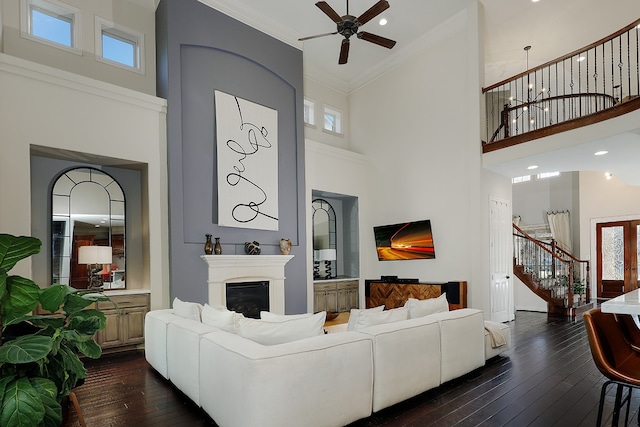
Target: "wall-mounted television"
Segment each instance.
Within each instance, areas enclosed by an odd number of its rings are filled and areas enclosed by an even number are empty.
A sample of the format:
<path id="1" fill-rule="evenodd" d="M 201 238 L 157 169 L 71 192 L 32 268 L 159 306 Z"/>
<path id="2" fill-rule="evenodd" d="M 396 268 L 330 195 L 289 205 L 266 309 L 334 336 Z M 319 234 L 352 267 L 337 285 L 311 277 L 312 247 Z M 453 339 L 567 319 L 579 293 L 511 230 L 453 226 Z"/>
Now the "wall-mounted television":
<path id="1" fill-rule="evenodd" d="M 422 220 L 410 222 L 390 225 L 374 226 L 374 233 L 378 257 L 379 261 L 398 260 L 425 259 L 435 259 L 435 251 L 430 220 Z"/>

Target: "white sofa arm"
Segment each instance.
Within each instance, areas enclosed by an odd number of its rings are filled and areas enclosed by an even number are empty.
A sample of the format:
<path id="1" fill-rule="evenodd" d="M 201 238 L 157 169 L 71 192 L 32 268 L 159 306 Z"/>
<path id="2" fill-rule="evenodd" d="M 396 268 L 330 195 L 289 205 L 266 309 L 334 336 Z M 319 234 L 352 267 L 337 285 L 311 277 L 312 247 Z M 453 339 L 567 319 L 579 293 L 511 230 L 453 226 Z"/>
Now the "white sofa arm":
<path id="1" fill-rule="evenodd" d="M 145 316 L 144 330 L 145 342 L 145 357 L 148 363 L 165 378 L 169 379 L 167 364 L 167 344 L 166 340 L 167 326 L 170 323 L 181 318 L 173 313 L 173 309 L 161 309 L 147 312 Z"/>
<path id="2" fill-rule="evenodd" d="M 173 384 L 198 405 L 200 405 L 200 375 L 199 370 L 200 344 L 202 336 L 211 333 L 228 333 L 222 330 L 191 319 L 182 318 L 168 324 L 167 329 L 167 366 L 169 376 Z"/>
<path id="3" fill-rule="evenodd" d="M 403 321 L 373 326 L 361 331 L 371 336 L 373 340 L 374 362 L 373 412 L 378 411 L 440 385 L 441 368 L 440 325 L 438 321 L 427 316 Z"/>
<path id="4" fill-rule="evenodd" d="M 287 427 L 341 426 L 371 415 L 373 376 L 372 343 L 368 336 L 353 331 L 340 334 L 324 335 L 273 346 L 265 346 L 229 333 L 216 333 L 203 335 L 200 348 L 200 385 L 201 407 L 222 427 L 243 427 L 247 426 L 276 427 Z"/>
<path id="5" fill-rule="evenodd" d="M 441 371 L 441 383 L 457 378 L 485 364 L 484 345 L 484 319 L 482 310 L 467 308 L 429 315 L 429 317 L 436 320 L 440 323 L 442 356 Z"/>

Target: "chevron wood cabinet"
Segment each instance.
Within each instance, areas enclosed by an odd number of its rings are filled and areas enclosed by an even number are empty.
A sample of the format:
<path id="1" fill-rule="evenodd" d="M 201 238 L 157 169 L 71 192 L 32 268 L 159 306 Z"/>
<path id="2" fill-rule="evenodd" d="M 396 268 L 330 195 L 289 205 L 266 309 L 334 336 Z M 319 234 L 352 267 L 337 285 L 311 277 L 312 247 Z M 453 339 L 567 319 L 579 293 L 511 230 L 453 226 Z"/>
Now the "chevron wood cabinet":
<path id="1" fill-rule="evenodd" d="M 467 307 L 467 282 L 463 281 L 439 283 L 402 282 L 401 279 L 396 281 L 392 280 L 387 281 L 379 280 L 365 280 L 365 294 L 366 308 L 370 308 L 382 305 L 387 309 L 403 307 L 408 298 L 423 299 L 436 298 L 446 292 L 450 310 Z"/>
<path id="2" fill-rule="evenodd" d="M 314 312 L 324 311 L 331 312 L 347 312 L 354 308 L 358 308 L 359 294 L 359 279 L 350 278 L 346 279 L 326 280 L 314 281 Z"/>

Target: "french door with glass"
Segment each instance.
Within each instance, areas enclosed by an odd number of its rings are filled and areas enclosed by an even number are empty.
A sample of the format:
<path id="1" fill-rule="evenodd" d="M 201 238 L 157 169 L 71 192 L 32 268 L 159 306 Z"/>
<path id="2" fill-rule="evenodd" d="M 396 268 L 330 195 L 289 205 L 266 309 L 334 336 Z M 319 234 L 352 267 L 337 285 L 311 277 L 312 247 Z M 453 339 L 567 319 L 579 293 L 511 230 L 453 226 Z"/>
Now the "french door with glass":
<path id="1" fill-rule="evenodd" d="M 639 278 L 638 261 L 640 250 L 640 220 L 633 220 L 629 221 L 620 221 L 596 224 L 597 275 L 598 297 L 603 298 L 612 298 L 638 288 Z"/>

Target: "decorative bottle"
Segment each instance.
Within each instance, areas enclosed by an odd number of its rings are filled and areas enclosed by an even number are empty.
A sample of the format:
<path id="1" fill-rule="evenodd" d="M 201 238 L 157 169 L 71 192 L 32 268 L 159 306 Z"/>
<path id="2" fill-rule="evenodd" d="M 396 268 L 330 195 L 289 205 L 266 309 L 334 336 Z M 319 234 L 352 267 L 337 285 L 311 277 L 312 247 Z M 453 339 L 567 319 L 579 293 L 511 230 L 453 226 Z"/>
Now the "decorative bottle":
<path id="1" fill-rule="evenodd" d="M 212 235 L 210 234 L 206 234 L 206 241 L 204 247 L 204 251 L 206 255 L 211 255 L 213 252 L 214 248 L 213 244 L 211 240 Z"/>
<path id="2" fill-rule="evenodd" d="M 216 237 L 215 239 L 214 252 L 216 255 L 220 255 L 222 252 L 221 243 L 220 245 L 219 237 Z"/>

